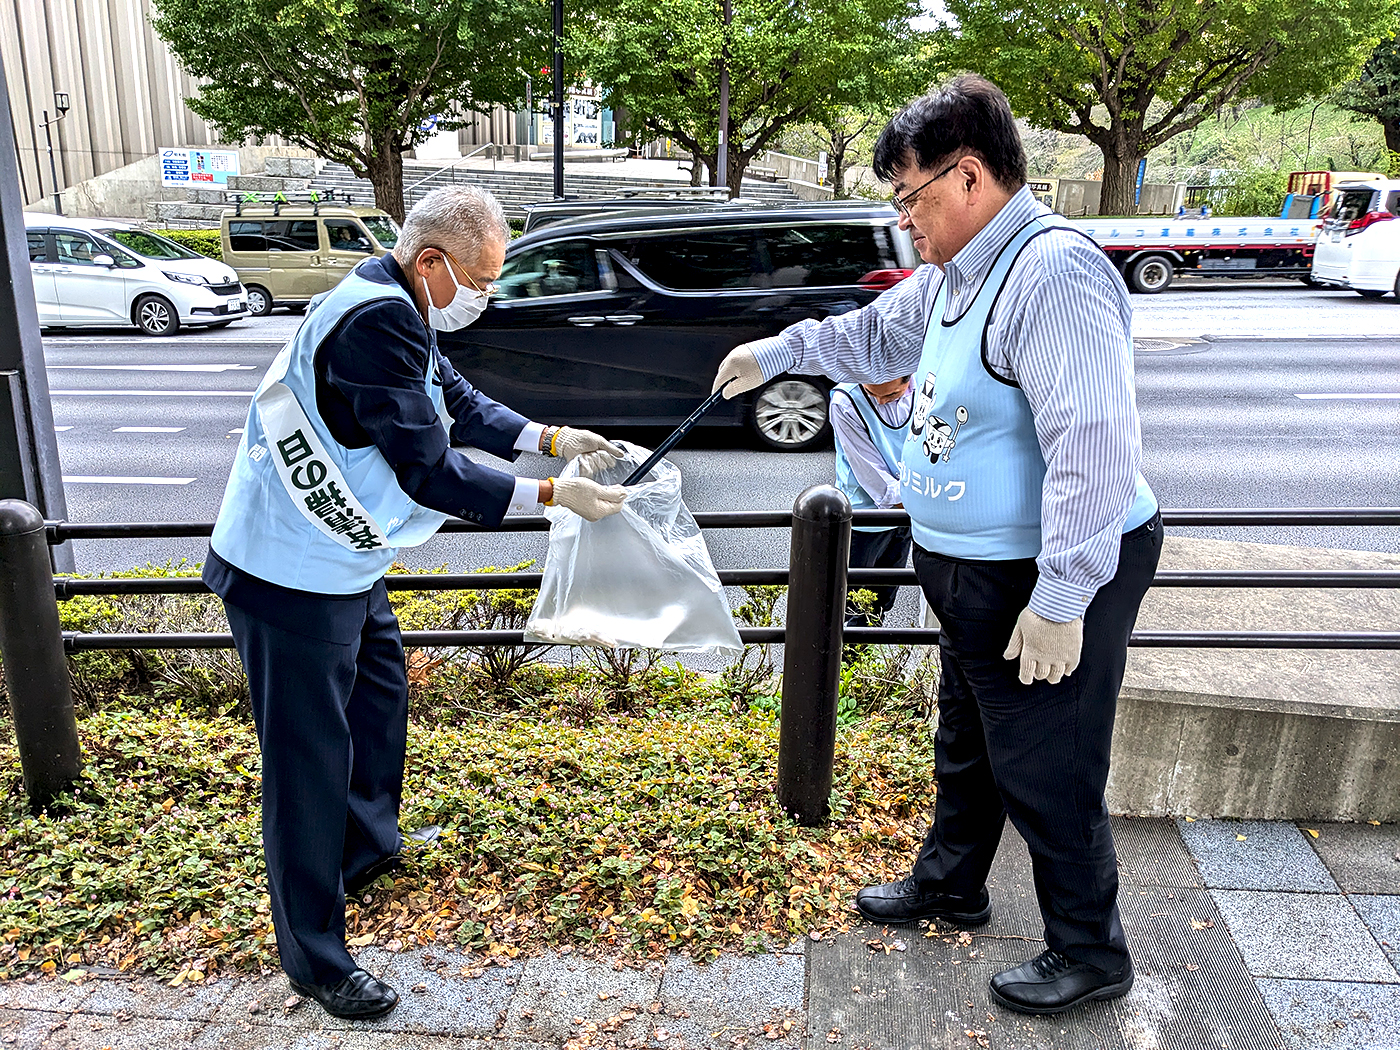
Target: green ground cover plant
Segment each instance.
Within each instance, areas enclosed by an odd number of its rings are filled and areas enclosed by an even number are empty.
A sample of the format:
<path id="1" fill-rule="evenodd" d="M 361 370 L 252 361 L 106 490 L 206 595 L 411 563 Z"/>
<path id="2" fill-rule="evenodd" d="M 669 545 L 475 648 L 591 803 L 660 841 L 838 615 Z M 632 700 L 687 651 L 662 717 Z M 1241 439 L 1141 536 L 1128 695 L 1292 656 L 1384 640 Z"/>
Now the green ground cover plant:
<path id="1" fill-rule="evenodd" d="M 589 656 L 558 648 L 490 669 L 472 650 L 410 651 L 411 709 L 403 827 L 440 824 L 441 842 L 348 904 L 347 937 L 353 948 L 448 943 L 500 959 L 552 946 L 643 957 L 678 947 L 701 959 L 730 948 L 756 950 L 847 921 L 856 888 L 903 872 L 923 833 L 932 801 L 931 677 L 923 651 L 864 646 L 846 662 L 830 823 L 816 830 L 795 825 L 774 802 L 778 731 L 775 680 L 698 674 L 651 652 Z M 178 983 L 276 966 L 259 837 L 259 757 L 236 657 L 232 652 L 85 653 L 72 659 L 85 764 L 83 782 L 50 813 L 32 815 L 22 793 L 11 725 L 0 718 L 0 764 L 9 774 L 0 803 L 0 979 L 38 970 L 61 974 L 96 966 L 153 974 Z M 217 600 L 204 596 L 75 599 L 59 606 L 68 631 L 226 630 Z M 397 592 L 394 600 L 404 628 L 502 627 L 527 611 L 533 591 Z M 777 595 L 759 592 L 752 617 L 776 621 Z M 121 575 L 191 575 L 195 569 L 177 563 Z"/>

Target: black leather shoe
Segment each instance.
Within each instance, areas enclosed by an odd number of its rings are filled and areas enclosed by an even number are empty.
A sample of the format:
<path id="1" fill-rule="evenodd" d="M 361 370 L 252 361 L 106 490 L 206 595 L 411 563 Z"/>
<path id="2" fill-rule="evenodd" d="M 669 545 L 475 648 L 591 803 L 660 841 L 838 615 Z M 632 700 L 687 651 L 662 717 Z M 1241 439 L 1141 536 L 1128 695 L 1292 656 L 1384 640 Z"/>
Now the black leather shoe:
<path id="1" fill-rule="evenodd" d="M 400 998 L 393 988 L 362 969 L 357 969 L 334 985 L 307 985 L 289 979 L 291 989 L 299 995 L 318 1001 L 328 1014 L 344 1019 L 367 1019 L 385 1015 L 397 1005 Z"/>
<path id="2" fill-rule="evenodd" d="M 347 898 L 359 897 L 367 887 L 383 875 L 390 874 L 402 868 L 404 861 L 403 853 L 395 853 L 378 861 L 352 879 L 346 881 L 344 889 Z M 417 849 L 432 845 L 436 842 L 441 832 L 441 827 L 437 825 L 429 825 L 410 832 L 403 836 L 405 849 Z"/>
<path id="3" fill-rule="evenodd" d="M 923 919 L 940 919 L 963 926 L 977 926 L 985 924 L 990 917 L 989 897 L 984 887 L 976 897 L 962 897 L 922 890 L 918 881 L 912 876 L 900 881 L 867 887 L 857 893 L 855 903 L 861 914 L 869 921 L 880 923 L 905 923 Z"/>
<path id="4" fill-rule="evenodd" d="M 1087 1001 L 1114 999 L 1127 993 L 1133 987 L 1134 977 L 1130 960 L 1116 973 L 1107 973 L 1083 963 L 1078 963 L 1053 950 L 1047 950 L 1021 966 L 994 975 L 990 981 L 990 994 L 996 1002 L 1017 1012 L 1038 1015 L 1055 1014 Z"/>

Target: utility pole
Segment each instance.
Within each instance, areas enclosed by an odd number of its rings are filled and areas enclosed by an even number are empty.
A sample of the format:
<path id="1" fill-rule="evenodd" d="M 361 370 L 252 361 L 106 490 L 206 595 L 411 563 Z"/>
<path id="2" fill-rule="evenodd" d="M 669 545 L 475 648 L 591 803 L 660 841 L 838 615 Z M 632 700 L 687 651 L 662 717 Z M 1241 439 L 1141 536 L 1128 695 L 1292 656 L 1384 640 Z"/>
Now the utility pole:
<path id="1" fill-rule="evenodd" d="M 67 512 L 41 341 L 17 170 L 0 165 L 0 499 L 20 499 L 36 506 L 48 520 L 66 519 Z M 2 59 L 0 59 L 0 155 L 7 155 L 14 150 L 14 129 Z M 51 548 L 55 570 L 71 572 L 74 567 L 71 545 Z M 66 111 L 67 96 L 58 96 Z"/>
<path id="2" fill-rule="evenodd" d="M 562 199 L 564 195 L 564 84 L 562 46 L 563 30 L 563 0 L 553 0 L 553 39 L 554 47 L 552 72 L 553 77 L 554 194 L 556 199 Z"/>
<path id="3" fill-rule="evenodd" d="M 60 92 L 55 92 L 55 107 L 57 115 L 50 121 L 47 110 L 42 111 L 43 115 L 42 125 L 46 134 L 48 157 L 50 165 L 53 188 L 53 195 L 56 215 L 63 215 L 60 193 L 57 176 L 51 129 L 51 125 L 59 122 L 66 114 L 70 107 L 68 93 Z"/>
<path id="4" fill-rule="evenodd" d="M 732 19 L 731 0 L 722 0 L 723 38 L 721 56 L 717 162 L 716 174 L 718 186 L 727 186 L 728 163 L 729 85 L 728 52 L 729 30 Z"/>

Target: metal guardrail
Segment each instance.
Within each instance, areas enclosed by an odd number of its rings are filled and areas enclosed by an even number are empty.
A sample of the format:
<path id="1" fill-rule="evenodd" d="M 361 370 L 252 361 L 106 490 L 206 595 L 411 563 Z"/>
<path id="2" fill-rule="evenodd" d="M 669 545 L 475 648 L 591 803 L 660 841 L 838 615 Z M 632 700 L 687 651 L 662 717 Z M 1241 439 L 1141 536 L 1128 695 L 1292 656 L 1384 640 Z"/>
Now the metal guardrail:
<path id="1" fill-rule="evenodd" d="M 494 142 L 489 142 L 474 149 L 468 154 L 458 157 L 408 186 L 404 188 L 403 193 L 405 197 L 413 190 L 435 178 L 445 172 L 454 169 L 458 165 L 489 149 L 493 151 L 491 156 L 492 162 L 492 172 L 496 171 L 496 158 Z M 453 175 L 453 181 L 456 182 L 455 169 Z"/>
<path id="2" fill-rule="evenodd" d="M 778 791 L 780 802 L 805 823 L 824 819 L 831 783 L 841 651 L 845 644 L 936 645 L 939 631 L 925 628 L 844 628 L 847 586 L 916 585 L 913 570 L 847 569 L 851 525 L 900 525 L 909 522 L 904 511 L 851 511 L 843 495 L 826 485 L 803 492 L 790 512 L 748 511 L 696 513 L 701 529 L 791 528 L 789 568 L 720 570 L 721 583 L 731 586 L 784 585 L 801 600 L 789 601 L 786 627 L 739 629 L 745 644 L 786 643 L 780 735 Z M 101 634 L 58 631 L 57 602 L 83 595 L 117 596 L 209 593 L 199 578 L 115 579 L 54 579 L 45 548 L 72 540 L 196 538 L 212 534 L 212 522 L 94 523 L 44 522 L 29 504 L 0 500 L 0 634 L 0 641 L 27 790 L 34 805 L 41 805 L 79 775 L 77 736 L 64 656 L 79 652 L 117 649 L 232 648 L 230 633 Z M 1196 632 L 1142 631 L 1132 633 L 1130 644 L 1139 647 L 1400 650 L 1400 632 Z M 1153 580 L 1156 587 L 1333 588 L 1400 588 L 1400 570 L 1267 570 L 1263 571 L 1161 571 Z M 1400 525 L 1400 508 L 1165 509 L 1161 514 L 1167 526 Z M 542 581 L 540 572 L 408 574 L 388 575 L 385 586 L 394 591 L 536 589 Z M 522 631 L 403 631 L 406 647 L 526 645 Z M 497 531 L 542 532 L 550 526 L 544 516 L 510 516 Z M 453 519 L 440 529 L 447 533 L 480 532 L 479 527 Z"/>

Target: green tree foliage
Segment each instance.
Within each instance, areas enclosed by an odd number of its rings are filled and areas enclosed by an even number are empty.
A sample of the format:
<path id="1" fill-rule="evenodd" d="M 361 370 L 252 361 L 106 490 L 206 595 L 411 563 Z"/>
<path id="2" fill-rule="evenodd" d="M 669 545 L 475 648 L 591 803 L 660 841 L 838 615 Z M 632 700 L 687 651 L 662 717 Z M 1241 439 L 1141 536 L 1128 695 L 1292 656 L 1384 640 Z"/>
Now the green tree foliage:
<path id="1" fill-rule="evenodd" d="M 598 0 L 572 20 L 568 54 L 579 73 L 603 86 L 609 106 L 626 109 L 632 130 L 673 138 L 707 165 L 715 182 L 719 136 L 719 89 L 721 68 L 728 67 L 730 87 L 729 119 L 726 137 L 728 185 L 737 194 L 743 170 L 786 126 L 820 120 L 841 105 L 867 109 L 917 93 L 928 83 L 927 35 L 910 27 L 919 10 L 918 0 L 735 0 L 728 26 L 719 0 Z"/>
<path id="2" fill-rule="evenodd" d="M 466 111 L 488 112 L 495 103 L 511 103 L 523 94 L 526 70 L 537 69 L 548 52 L 549 8 L 542 0 L 157 0 L 152 23 L 188 72 L 204 83 L 188 104 L 229 142 L 277 136 L 345 164 L 374 184 L 376 204 L 401 221 L 404 211 L 401 155 L 428 136 L 424 123 L 436 116 L 438 130 L 459 129 Z"/>
<path id="3" fill-rule="evenodd" d="M 1219 0 L 1173 3 L 1156 0 L 948 0 L 952 23 L 943 26 L 944 57 L 953 67 L 981 71 L 1005 89 L 1016 111 L 1036 125 L 1086 136 L 1103 153 L 1102 209 L 1108 214 L 1131 212 L 1137 163 L 1147 152 L 1205 121 L 1233 99 L 1252 96 L 1283 107 L 1324 94 L 1351 75 L 1395 17 L 1395 0 L 1361 0 L 1345 5 L 1326 0 L 1262 0 L 1248 4 Z"/>
<path id="4" fill-rule="evenodd" d="M 1391 38 L 1380 43 L 1363 66 L 1358 79 L 1343 86 L 1335 96 L 1337 104 L 1358 114 L 1373 118 L 1380 123 L 1384 131 L 1386 148 L 1393 153 L 1400 153 L 1400 32 Z"/>

